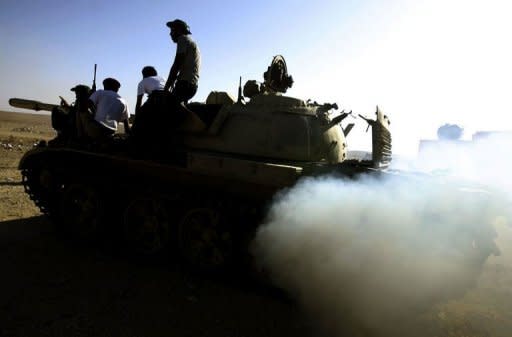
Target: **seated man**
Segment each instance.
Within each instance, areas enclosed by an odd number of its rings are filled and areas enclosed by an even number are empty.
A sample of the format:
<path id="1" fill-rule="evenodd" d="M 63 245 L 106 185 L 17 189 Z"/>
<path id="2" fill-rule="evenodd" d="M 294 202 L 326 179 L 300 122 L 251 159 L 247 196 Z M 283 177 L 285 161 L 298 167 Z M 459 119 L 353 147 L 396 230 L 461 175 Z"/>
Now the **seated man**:
<path id="1" fill-rule="evenodd" d="M 149 96 L 154 90 L 164 90 L 165 81 L 162 77 L 158 76 L 157 72 L 155 68 L 151 66 L 145 66 L 142 70 L 143 79 L 139 82 L 137 90 L 137 98 L 135 110 L 136 115 L 137 115 L 141 106 L 142 102 L 143 95 L 146 94 Z"/>
<path id="2" fill-rule="evenodd" d="M 106 78 L 103 82 L 104 90 L 99 90 L 91 94 L 89 98 L 89 106 L 92 111 L 92 115 L 88 110 L 80 110 L 80 127 L 81 135 L 96 141 L 103 140 L 113 135 L 117 130 L 117 126 L 119 122 L 123 122 L 125 127 L 125 132 L 129 134 L 130 128 L 128 121 L 129 115 L 127 105 L 124 99 L 117 93 L 121 85 L 115 78 Z"/>
<path id="3" fill-rule="evenodd" d="M 72 88 L 71 91 L 75 92 L 76 99 L 74 103 L 70 105 L 61 97 L 61 105 L 53 109 L 51 116 L 52 126 L 57 132 L 57 137 L 49 142 L 49 144 L 64 144 L 76 138 L 77 134 L 78 112 L 88 108 L 89 97 L 91 93 L 91 89 L 85 85 L 79 84 Z"/>

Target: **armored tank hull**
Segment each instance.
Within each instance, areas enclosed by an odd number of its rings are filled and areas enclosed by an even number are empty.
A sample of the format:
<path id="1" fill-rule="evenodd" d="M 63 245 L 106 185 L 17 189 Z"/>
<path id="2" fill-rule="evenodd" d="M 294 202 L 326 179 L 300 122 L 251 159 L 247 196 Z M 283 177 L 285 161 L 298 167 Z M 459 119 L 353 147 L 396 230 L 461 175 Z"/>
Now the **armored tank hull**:
<path id="1" fill-rule="evenodd" d="M 83 239 L 89 239 L 106 232 L 113 233 L 129 247 L 139 253 L 152 254 L 166 249 L 175 252 L 188 266 L 201 271 L 219 270 L 236 263 L 244 253 L 273 196 L 304 177 L 325 174 L 335 174 L 347 177 L 355 177 L 361 174 L 382 174 L 391 160 L 391 137 L 386 116 L 377 109 L 375 120 L 366 120 L 372 127 L 372 155 L 368 160 L 353 160 L 348 158 L 346 137 L 353 126 L 342 127 L 341 123 L 350 113 L 336 113 L 337 105 L 312 103 L 282 95 L 292 80 L 287 75 L 283 58 L 275 58 L 260 91 L 252 88 L 248 102 L 240 97 L 237 102 L 225 93 L 213 92 L 204 103 L 189 103 L 183 126 L 169 130 L 165 117 L 173 114 L 163 102 L 169 93 L 153 93 L 134 123 L 134 134 L 119 135 L 102 144 L 55 143 L 40 146 L 26 153 L 19 165 L 26 191 L 43 212 L 53 219 L 62 231 Z M 156 114 L 163 112 L 157 123 L 145 125 L 143 114 Z M 200 128 L 187 129 L 190 121 L 199 120 Z"/>
<path id="2" fill-rule="evenodd" d="M 251 157 L 222 152 L 188 149 L 167 153 L 165 159 L 147 159 L 134 155 L 127 140 L 121 140 L 122 145 L 93 149 L 65 146 L 43 146 L 35 148 L 26 153 L 19 164 L 25 189 L 37 206 L 56 223 L 61 231 L 81 240 L 93 240 L 98 236 L 114 234 L 114 239 L 122 241 L 130 249 L 142 254 L 152 254 L 163 250 L 174 251 L 191 268 L 202 271 L 215 271 L 239 262 L 234 258 L 242 256 L 265 212 L 266 208 L 276 193 L 294 184 L 302 177 L 325 174 L 336 174 L 347 177 L 355 177 L 360 174 L 380 174 L 383 168 L 377 168 L 370 162 L 352 161 L 346 160 L 339 163 L 329 163 L 324 161 L 296 162 Z"/>

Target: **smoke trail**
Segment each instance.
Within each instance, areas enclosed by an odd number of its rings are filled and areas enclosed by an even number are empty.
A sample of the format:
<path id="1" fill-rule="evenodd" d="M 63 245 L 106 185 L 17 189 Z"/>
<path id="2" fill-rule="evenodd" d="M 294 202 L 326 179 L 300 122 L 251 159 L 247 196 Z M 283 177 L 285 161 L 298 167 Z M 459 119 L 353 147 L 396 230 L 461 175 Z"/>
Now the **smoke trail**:
<path id="1" fill-rule="evenodd" d="M 496 235 L 494 223 L 509 221 L 503 214 L 502 199 L 482 190 L 464 189 L 449 181 L 411 175 L 376 179 L 369 177 L 356 181 L 347 181 L 329 177 L 323 178 L 305 179 L 293 188 L 277 197 L 254 242 L 254 252 L 260 262 L 269 272 L 274 282 L 291 293 L 318 322 L 328 335 L 375 336 L 420 336 L 424 330 L 419 330 L 418 315 L 437 302 L 457 297 L 474 284 L 487 257 L 497 252 L 494 240 Z"/>

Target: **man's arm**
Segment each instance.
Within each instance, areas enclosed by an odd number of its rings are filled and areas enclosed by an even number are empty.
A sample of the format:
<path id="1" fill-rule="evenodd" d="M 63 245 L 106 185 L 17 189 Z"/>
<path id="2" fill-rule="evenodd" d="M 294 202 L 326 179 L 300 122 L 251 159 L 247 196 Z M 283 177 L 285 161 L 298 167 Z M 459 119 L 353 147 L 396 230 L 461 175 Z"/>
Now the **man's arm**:
<path id="1" fill-rule="evenodd" d="M 171 88 L 173 88 L 178 75 L 181 68 L 184 62 L 185 57 L 185 53 L 177 53 L 173 64 L 170 70 L 166 83 L 163 90 L 167 91 Z"/>
<path id="2" fill-rule="evenodd" d="M 137 99 L 135 109 L 135 114 L 137 115 L 142 103 L 142 99 L 143 95 L 137 95 Z"/>
<path id="3" fill-rule="evenodd" d="M 124 130 L 126 134 L 130 134 L 131 128 L 129 122 L 129 116 L 130 116 L 126 103 L 123 104 L 125 104 L 125 108 L 123 114 L 124 120 L 123 118 Z"/>
<path id="4" fill-rule="evenodd" d="M 92 113 L 92 116 L 95 117 L 96 113 L 96 105 L 90 98 L 88 101 L 88 105 L 89 109 Z"/>
<path id="5" fill-rule="evenodd" d="M 130 134 L 131 130 L 130 126 L 129 121 L 130 120 L 126 119 L 123 121 L 124 125 L 124 129 L 126 134 Z"/>

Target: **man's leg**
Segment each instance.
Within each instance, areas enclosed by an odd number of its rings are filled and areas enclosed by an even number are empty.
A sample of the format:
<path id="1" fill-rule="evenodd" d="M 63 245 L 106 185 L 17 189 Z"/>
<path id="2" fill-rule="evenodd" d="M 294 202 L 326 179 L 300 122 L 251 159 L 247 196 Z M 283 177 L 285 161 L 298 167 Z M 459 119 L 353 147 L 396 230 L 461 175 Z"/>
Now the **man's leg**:
<path id="1" fill-rule="evenodd" d="M 193 85 L 188 82 L 184 81 L 177 81 L 174 89 L 172 94 L 176 101 L 175 103 L 176 109 L 175 113 L 180 117 L 182 130 L 190 132 L 200 132 L 206 129 L 206 125 L 202 121 L 195 113 L 188 109 L 185 105 L 188 100 L 194 96 L 197 91 L 197 86 Z"/>
<path id="2" fill-rule="evenodd" d="M 178 103 L 184 102 L 185 104 L 196 94 L 197 90 L 197 85 L 194 85 L 189 82 L 185 81 L 177 81 L 175 85 L 174 89 L 172 92 L 173 96 L 175 96 L 178 101 Z"/>
<path id="3" fill-rule="evenodd" d="M 80 120 L 83 133 L 85 136 L 95 141 L 101 141 L 106 139 L 113 135 L 115 132 L 101 125 L 99 122 L 95 121 L 91 114 L 87 112 L 80 112 Z"/>

